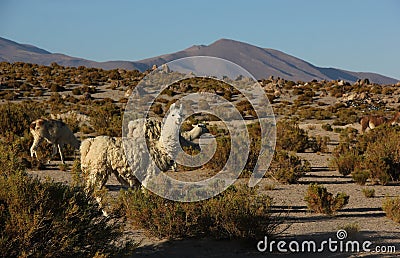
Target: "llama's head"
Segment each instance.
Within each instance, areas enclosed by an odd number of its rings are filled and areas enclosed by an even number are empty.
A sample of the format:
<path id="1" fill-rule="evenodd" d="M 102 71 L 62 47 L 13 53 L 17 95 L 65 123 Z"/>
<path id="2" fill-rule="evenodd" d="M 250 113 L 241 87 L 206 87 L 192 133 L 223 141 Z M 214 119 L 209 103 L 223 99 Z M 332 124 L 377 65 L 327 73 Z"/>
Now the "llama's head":
<path id="1" fill-rule="evenodd" d="M 169 111 L 169 115 L 167 117 L 165 121 L 166 126 L 167 125 L 171 124 L 180 125 L 182 121 L 182 104 L 178 107 L 174 102 L 170 107 Z"/>
<path id="2" fill-rule="evenodd" d="M 390 124 L 395 125 L 400 125 L 400 111 L 398 111 L 394 116 L 391 122 L 393 122 Z"/>
<path id="3" fill-rule="evenodd" d="M 201 128 L 201 134 L 210 133 L 210 132 L 206 125 L 204 124 L 197 124 L 196 126 L 200 128 Z"/>

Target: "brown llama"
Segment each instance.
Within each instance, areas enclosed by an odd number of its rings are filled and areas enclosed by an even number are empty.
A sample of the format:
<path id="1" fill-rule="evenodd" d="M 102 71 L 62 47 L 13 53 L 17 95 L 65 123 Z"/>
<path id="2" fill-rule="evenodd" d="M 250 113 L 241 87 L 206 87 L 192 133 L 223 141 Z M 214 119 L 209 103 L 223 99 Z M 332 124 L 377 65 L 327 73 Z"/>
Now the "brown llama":
<path id="1" fill-rule="evenodd" d="M 363 134 L 367 128 L 370 128 L 371 130 L 378 126 L 383 125 L 381 124 L 395 125 L 400 123 L 400 111 L 396 113 L 392 119 L 389 119 L 383 116 L 375 115 L 368 115 L 361 118 L 360 122 L 362 129 Z"/>

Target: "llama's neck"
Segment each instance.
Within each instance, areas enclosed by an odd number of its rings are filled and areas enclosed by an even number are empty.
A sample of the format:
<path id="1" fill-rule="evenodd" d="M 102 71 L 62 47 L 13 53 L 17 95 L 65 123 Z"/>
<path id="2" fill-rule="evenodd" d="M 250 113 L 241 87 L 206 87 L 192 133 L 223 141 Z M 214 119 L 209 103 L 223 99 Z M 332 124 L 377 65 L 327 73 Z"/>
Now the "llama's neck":
<path id="1" fill-rule="evenodd" d="M 180 146 L 179 143 L 179 126 L 175 121 L 171 122 L 167 120 L 164 124 L 163 128 L 162 129 L 160 138 L 159 143 L 161 148 L 162 147 L 171 157 L 175 157 L 178 151 Z"/>
<path id="2" fill-rule="evenodd" d="M 388 124 L 392 125 L 396 125 L 395 124 L 400 122 L 400 112 L 397 112 L 393 118 L 388 121 Z"/>

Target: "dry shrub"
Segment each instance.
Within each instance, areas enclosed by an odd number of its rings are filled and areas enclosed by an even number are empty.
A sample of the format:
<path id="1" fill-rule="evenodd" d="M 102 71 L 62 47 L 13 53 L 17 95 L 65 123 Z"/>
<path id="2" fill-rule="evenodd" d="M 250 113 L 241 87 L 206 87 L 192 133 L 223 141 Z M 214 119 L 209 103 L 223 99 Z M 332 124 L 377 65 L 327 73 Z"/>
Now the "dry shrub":
<path id="1" fill-rule="evenodd" d="M 400 223 L 400 197 L 392 198 L 387 197 L 384 201 L 383 204 L 382 208 L 385 212 L 387 217 L 391 219 L 397 223 Z"/>
<path id="2" fill-rule="evenodd" d="M 157 103 L 158 104 L 154 104 L 151 108 L 151 109 L 155 114 L 159 115 L 163 114 L 163 109 L 161 104 Z"/>
<path id="3" fill-rule="evenodd" d="M 25 132 L 29 132 L 29 126 L 31 122 L 43 116 L 45 107 L 41 104 L 34 102 L 24 102 L 20 103 L 7 103 L 4 105 L 0 105 L 0 132 L 6 132 L 15 134 L 19 136 L 23 136 Z"/>
<path id="4" fill-rule="evenodd" d="M 392 130 L 378 140 L 369 144 L 366 151 L 364 155 L 365 161 L 364 166 L 369 169 L 371 178 L 374 179 L 379 180 L 380 183 L 384 185 L 391 181 L 395 181 L 399 180 L 400 176 L 400 132 Z"/>
<path id="5" fill-rule="evenodd" d="M 321 136 L 317 135 L 316 137 L 310 137 L 308 144 L 312 151 L 315 152 L 329 153 L 328 143 L 330 142 L 330 138 L 327 136 Z"/>
<path id="6" fill-rule="evenodd" d="M 322 125 L 322 129 L 326 131 L 333 131 L 333 130 L 332 126 L 328 123 L 326 123 Z"/>
<path id="7" fill-rule="evenodd" d="M 375 197 L 375 189 L 371 188 L 363 188 L 362 191 L 363 195 L 367 198 L 371 198 Z"/>
<path id="8" fill-rule="evenodd" d="M 317 183 L 313 183 L 309 185 L 305 198 L 305 200 L 309 209 L 317 213 L 321 213 L 329 215 L 333 214 L 337 211 L 341 209 L 348 204 L 349 196 L 343 192 L 338 194 L 334 197 L 332 193 L 328 192 L 324 186 L 316 184 Z"/>
<path id="9" fill-rule="evenodd" d="M 351 174 L 352 178 L 357 184 L 361 185 L 365 185 L 368 179 L 369 177 L 370 179 L 370 174 L 369 170 L 363 170 L 359 168 L 356 168 Z"/>
<path id="10" fill-rule="evenodd" d="M 356 151 L 355 151 L 351 149 L 340 154 L 336 153 L 334 153 L 333 157 L 330 162 L 330 165 L 338 170 L 338 172 L 344 176 L 346 176 L 352 173 L 355 169 L 356 168 L 360 166 L 361 158 Z"/>
<path id="11" fill-rule="evenodd" d="M 106 254 L 117 255 L 127 250 L 122 247 L 115 246 L 113 242 L 121 236 L 122 232 L 118 223 L 111 223 L 111 219 L 103 216 L 94 198 L 86 195 L 83 189 L 49 181 L 42 182 L 37 178 L 29 176 L 24 172 L 16 157 L 15 150 L 3 147 L 0 153 L 1 164 L 0 185 L 0 251 L 2 256 L 9 257 L 92 257 L 98 252 Z"/>
<path id="12" fill-rule="evenodd" d="M 296 183 L 306 172 L 310 171 L 310 166 L 309 162 L 301 159 L 297 156 L 286 151 L 282 150 L 277 150 L 274 154 L 273 159 L 269 168 L 269 175 L 279 182 L 284 183 Z"/>
<path id="13" fill-rule="evenodd" d="M 276 149 L 282 149 L 290 151 L 299 152 L 303 152 L 309 147 L 308 140 L 308 136 L 305 130 L 299 128 L 297 121 L 290 120 L 284 119 L 286 120 L 281 120 L 277 122 L 276 129 Z"/>
<path id="14" fill-rule="evenodd" d="M 261 130 L 260 123 L 253 123 L 246 126 L 249 134 L 250 142 L 250 150 L 246 165 L 245 166 L 245 170 L 252 171 L 253 171 L 257 163 L 261 146 Z"/>
<path id="15" fill-rule="evenodd" d="M 349 238 L 353 238 L 357 237 L 358 234 L 360 230 L 360 227 L 358 223 L 356 222 L 352 222 L 354 223 L 349 223 L 339 227 L 338 229 L 342 229 L 346 231 L 348 235 Z"/>
<path id="16" fill-rule="evenodd" d="M 334 158 L 332 164 L 344 175 L 351 173 L 355 181 L 364 184 L 367 177 L 384 185 L 391 181 L 395 181 L 400 179 L 400 144 L 400 130 L 396 127 L 382 126 L 366 132 L 362 135 L 357 135 L 352 132 L 344 131 L 341 137 L 341 142 L 334 152 Z"/>
<path id="17" fill-rule="evenodd" d="M 98 135 L 105 135 L 115 137 L 117 136 L 120 137 L 122 133 L 122 118 L 121 116 L 122 112 L 121 108 L 109 101 L 105 101 L 103 102 L 99 102 L 98 105 L 93 106 L 89 113 L 91 124 Z"/>
<path id="18" fill-rule="evenodd" d="M 177 202 L 165 199 L 149 192 L 144 193 L 140 190 L 130 190 L 121 194 L 121 202 L 124 210 L 129 221 L 135 226 L 146 229 L 151 235 L 159 237 L 167 237 L 173 239 L 185 237 L 207 236 L 211 236 L 217 239 L 225 238 L 232 239 L 258 239 L 259 237 L 270 236 L 274 234 L 276 228 L 281 222 L 280 217 L 271 215 L 271 209 L 272 201 L 267 195 L 258 195 L 255 188 L 250 188 L 241 184 L 240 186 L 232 186 L 217 196 L 210 199 L 198 202 L 189 203 Z"/>
<path id="19" fill-rule="evenodd" d="M 204 168 L 219 171 L 223 169 L 229 158 L 231 146 L 231 141 L 230 137 L 217 137 L 216 140 L 217 145 L 215 154 L 214 155 L 211 160 L 204 165 Z"/>
<path id="20" fill-rule="evenodd" d="M 350 124 L 358 122 L 359 118 L 359 117 L 354 109 L 355 108 L 346 108 L 348 109 L 343 109 L 339 110 L 336 114 L 337 115 L 337 119 L 333 122 L 333 125 L 343 125 Z"/>

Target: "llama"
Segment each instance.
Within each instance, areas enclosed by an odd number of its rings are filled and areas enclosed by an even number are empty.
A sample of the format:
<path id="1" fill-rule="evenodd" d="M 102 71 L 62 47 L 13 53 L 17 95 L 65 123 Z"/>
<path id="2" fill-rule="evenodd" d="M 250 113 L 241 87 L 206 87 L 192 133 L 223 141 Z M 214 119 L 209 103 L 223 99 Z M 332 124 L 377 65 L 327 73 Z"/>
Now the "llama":
<path id="1" fill-rule="evenodd" d="M 64 157 L 62 153 L 62 147 L 66 144 L 70 145 L 76 149 L 78 149 L 80 145 L 80 142 L 69 128 L 64 122 L 58 120 L 48 119 L 38 119 L 30 124 L 30 131 L 34 138 L 33 144 L 30 149 L 31 157 L 35 157 L 37 160 L 37 153 L 36 151 L 40 143 L 45 140 L 52 145 L 53 150 L 49 162 L 57 152 L 57 148 L 58 149 L 62 163 L 65 164 Z"/>
<path id="2" fill-rule="evenodd" d="M 383 125 L 381 124 L 395 125 L 400 123 L 400 111 L 396 113 L 392 119 L 390 119 L 390 120 L 383 116 L 375 115 L 371 115 L 365 116 L 361 118 L 360 122 L 362 129 L 361 129 L 363 134 L 367 128 L 370 128 L 371 130 L 378 126 Z"/>
<path id="3" fill-rule="evenodd" d="M 94 187 L 99 189 L 104 186 L 111 174 L 114 174 L 119 182 L 123 185 L 131 187 L 136 187 L 140 185 L 138 177 L 144 186 L 146 186 L 150 177 L 157 171 L 156 166 L 162 171 L 166 171 L 174 166 L 174 159 L 176 154 L 179 149 L 179 128 L 182 118 L 182 105 L 178 108 L 173 103 L 170 108 L 170 112 L 166 119 L 163 128 L 161 122 L 153 119 L 140 119 L 130 122 L 128 126 L 129 131 L 126 138 L 116 137 L 100 136 L 83 141 L 80 149 L 81 155 L 81 168 L 86 177 L 86 185 L 87 189 Z M 149 146 L 149 157 L 147 153 L 147 146 Z M 161 130 L 161 134 L 157 135 Z"/>
<path id="4" fill-rule="evenodd" d="M 193 141 L 193 140 L 198 138 L 202 135 L 209 132 L 208 128 L 203 124 L 197 124 L 196 126 L 195 124 L 192 130 L 183 132 L 182 135 L 183 138 L 189 141 Z"/>

